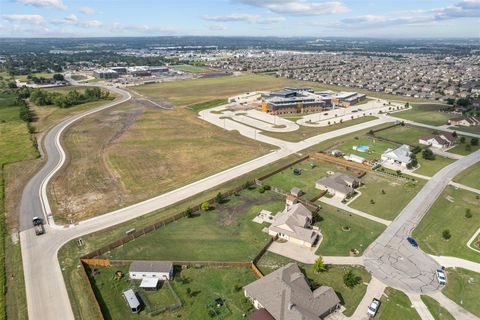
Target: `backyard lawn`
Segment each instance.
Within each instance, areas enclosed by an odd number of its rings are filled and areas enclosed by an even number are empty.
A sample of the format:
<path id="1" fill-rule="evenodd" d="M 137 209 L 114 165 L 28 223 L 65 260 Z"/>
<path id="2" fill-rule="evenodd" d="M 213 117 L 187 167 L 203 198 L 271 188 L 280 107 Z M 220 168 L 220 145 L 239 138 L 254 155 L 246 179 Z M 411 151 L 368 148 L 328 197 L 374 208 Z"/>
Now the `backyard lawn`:
<path id="1" fill-rule="evenodd" d="M 452 116 L 447 113 L 438 111 L 446 107 L 446 105 L 436 104 L 413 104 L 411 110 L 409 110 L 392 114 L 392 116 L 404 119 L 422 123 L 435 126 L 445 125 Z"/>
<path id="2" fill-rule="evenodd" d="M 329 266 L 327 271 L 319 273 L 315 273 L 312 268 L 312 265 L 298 263 L 299 267 L 305 271 L 306 276 L 310 283 L 310 286 L 314 289 L 321 285 L 329 286 L 334 289 L 341 302 L 346 308 L 344 312 L 345 316 L 351 316 L 354 312 L 366 292 L 367 285 L 364 283 L 369 283 L 371 279 L 371 276 L 365 268 L 358 266 L 349 266 L 333 265 Z M 258 261 L 258 266 L 263 273 L 267 274 L 291 262 L 295 262 L 296 261 L 268 252 Z M 343 282 L 343 276 L 348 270 L 352 270 L 355 275 L 361 278 L 359 284 L 352 289 L 345 286 Z"/>
<path id="3" fill-rule="evenodd" d="M 316 224 L 320 229 L 323 235 L 323 239 L 316 253 L 320 255 L 331 256 L 348 256 L 351 249 L 355 249 L 359 251 L 360 256 L 363 252 L 385 229 L 384 225 L 352 214 L 332 206 L 322 204 L 322 208 L 319 213 L 321 219 Z"/>
<path id="4" fill-rule="evenodd" d="M 424 303 L 434 318 L 436 320 L 455 320 L 455 318 L 444 308 L 434 299 L 430 297 L 425 295 L 421 295 L 421 298 Z"/>
<path id="5" fill-rule="evenodd" d="M 385 141 L 381 140 L 365 135 L 360 135 L 352 139 L 346 140 L 339 146 L 336 149 L 348 154 L 355 154 L 369 160 L 380 160 L 382 154 L 389 148 L 396 149 L 399 145 Z M 354 146 L 368 146 L 369 150 L 365 152 L 361 152 L 353 149 Z"/>
<path id="6" fill-rule="evenodd" d="M 478 298 L 480 294 L 480 273 L 475 272 L 460 268 L 447 268 L 447 284 L 442 291 L 443 294 L 464 308 L 478 317 L 480 317 L 480 305 L 478 302 Z"/>
<path id="7" fill-rule="evenodd" d="M 425 251 L 431 254 L 438 255 L 452 256 L 480 262 L 480 253 L 474 251 L 468 248 L 466 244 L 480 226 L 480 201 L 477 194 L 460 189 L 456 190 L 453 186 L 448 186 L 440 196 L 415 230 L 412 235 L 419 241 L 419 246 Z M 448 229 L 451 235 L 450 239 L 444 240 L 442 236 L 443 231 Z M 466 218 L 466 210 L 470 208 L 471 218 Z"/>
<path id="8" fill-rule="evenodd" d="M 425 182 L 422 180 L 410 181 L 392 176 L 369 172 L 362 179 L 363 185 L 358 190 L 362 194 L 347 205 L 353 208 L 388 220 L 393 220 L 400 212 L 422 188 Z"/>
<path id="9" fill-rule="evenodd" d="M 377 319 L 388 320 L 400 320 L 409 319 L 407 320 L 421 319 L 416 310 L 412 307 L 411 302 L 407 296 L 402 292 L 392 288 L 388 287 L 384 290 L 384 294 L 381 298 L 381 304 L 378 312 L 376 316 Z"/>
<path id="10" fill-rule="evenodd" d="M 427 160 L 422 157 L 421 153 L 420 152 L 417 156 L 418 164 L 419 162 L 420 167 L 414 171 L 415 173 L 427 176 L 431 176 L 430 177 L 434 175 L 443 168 L 448 165 L 454 162 L 456 160 L 454 160 L 437 155 L 435 156 L 435 160 Z"/>
<path id="11" fill-rule="evenodd" d="M 480 163 L 477 163 L 464 170 L 454 178 L 454 181 L 468 186 L 474 188 L 480 189 Z"/>
<path id="12" fill-rule="evenodd" d="M 279 211 L 283 210 L 285 203 L 284 197 L 272 192 L 260 193 L 256 189 L 243 191 L 237 196 L 231 196 L 225 204 L 217 205 L 216 209 L 206 212 L 192 218 L 185 218 L 139 238 L 111 251 L 106 257 L 113 259 L 134 259 L 181 260 L 199 261 L 206 260 L 235 261 L 249 261 L 254 258 L 259 251 L 267 242 L 269 238 L 268 234 L 261 231 L 266 225 L 258 224 L 251 221 L 262 209 L 268 210 L 275 214 Z"/>
<path id="13" fill-rule="evenodd" d="M 412 146 L 419 145 L 419 139 L 423 136 L 433 134 L 435 130 L 430 129 L 416 126 L 404 125 L 405 126 L 398 125 L 398 126 L 377 132 L 376 131 L 375 136 L 382 138 L 388 139 L 402 144 L 407 144 Z"/>
<path id="14" fill-rule="evenodd" d="M 189 268 L 182 270 L 177 270 L 170 284 L 182 302 L 183 306 L 173 311 L 165 311 L 154 318 L 169 319 L 205 319 L 210 317 L 209 310 L 215 310 L 219 314 L 221 319 L 240 319 L 243 313 L 248 313 L 253 307 L 243 296 L 243 291 L 238 289 L 256 280 L 251 268 L 234 267 L 212 268 L 204 267 L 200 268 Z M 132 287 L 128 278 L 128 266 L 113 266 L 108 268 L 104 267 L 95 267 L 101 273 L 91 278 L 105 319 L 153 319 L 144 309 L 138 315 L 130 312 L 122 296 L 122 292 Z M 169 288 L 164 284 L 157 292 L 142 291 L 141 299 L 146 298 L 153 309 L 175 304 L 176 300 Z M 225 303 L 224 307 L 208 307 L 218 298 L 224 299 Z M 117 270 L 122 271 L 125 276 L 117 281 L 115 274 Z"/>

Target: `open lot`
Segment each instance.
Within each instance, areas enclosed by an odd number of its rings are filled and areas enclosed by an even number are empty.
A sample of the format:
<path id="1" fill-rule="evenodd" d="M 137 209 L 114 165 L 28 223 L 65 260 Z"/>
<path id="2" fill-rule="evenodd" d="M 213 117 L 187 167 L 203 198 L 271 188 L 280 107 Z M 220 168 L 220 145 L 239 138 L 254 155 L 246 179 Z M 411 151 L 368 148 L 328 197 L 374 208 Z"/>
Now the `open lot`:
<path id="1" fill-rule="evenodd" d="M 352 248 L 355 249 L 362 255 L 364 250 L 384 231 L 385 226 L 376 222 L 357 216 L 345 211 L 322 203 L 322 208 L 319 213 L 320 219 L 315 225 L 319 227 L 323 237 L 323 239 L 316 253 L 320 255 L 331 256 L 348 256 Z"/>
<path id="2" fill-rule="evenodd" d="M 422 294 L 421 298 L 434 318 L 436 320 L 455 320 L 455 318 L 444 308 L 434 299 L 428 296 Z"/>
<path id="3" fill-rule="evenodd" d="M 375 173 L 367 173 L 362 180 L 364 184 L 358 190 L 363 194 L 348 205 L 355 209 L 389 220 L 393 220 L 400 212 L 422 188 L 425 182 L 422 180 L 410 181 L 392 176 Z M 374 201 L 373 205 L 371 200 Z"/>
<path id="4" fill-rule="evenodd" d="M 250 261 L 269 240 L 268 234 L 261 231 L 266 225 L 250 221 L 263 209 L 276 213 L 284 209 L 285 201 L 283 197 L 272 192 L 261 193 L 256 189 L 240 191 L 239 196 L 231 195 L 226 203 L 219 205 L 213 210 L 202 212 L 198 217 L 182 219 L 128 243 L 110 252 L 107 257 L 113 259 L 147 259 L 160 260 L 221 261 Z"/>
<path id="5" fill-rule="evenodd" d="M 177 70 L 186 72 L 195 73 L 203 73 L 211 71 L 210 69 L 204 68 L 202 67 L 185 64 L 181 64 L 179 65 L 173 65 L 169 66 Z"/>
<path id="6" fill-rule="evenodd" d="M 480 145 L 474 146 L 470 145 L 469 147 L 466 146 L 470 144 L 471 137 L 466 137 L 466 142 L 464 143 L 459 143 L 454 147 L 448 150 L 448 152 L 449 152 L 462 155 L 467 155 L 480 149 Z"/>
<path id="7" fill-rule="evenodd" d="M 433 134 L 435 131 L 431 129 L 415 126 L 406 125 L 402 126 L 398 124 L 397 126 L 384 130 L 375 133 L 375 136 L 382 138 L 388 139 L 399 143 L 406 144 L 413 146 L 419 145 L 418 140 L 423 136 Z"/>
<path id="8" fill-rule="evenodd" d="M 468 186 L 473 188 L 480 189 L 480 163 L 478 163 L 463 171 L 458 175 L 454 178 L 454 181 Z"/>
<path id="9" fill-rule="evenodd" d="M 242 314 L 248 312 L 253 306 L 243 297 L 243 290 L 238 289 L 256 280 L 250 268 L 233 267 L 213 268 L 201 267 L 203 268 L 190 268 L 177 271 L 174 276 L 174 280 L 170 282 L 174 290 L 184 305 L 173 311 L 166 311 L 154 317 L 164 319 L 205 319 L 210 317 L 208 305 L 213 303 L 215 299 L 222 298 L 225 302 L 225 306 L 216 309 L 222 319 L 240 319 Z M 101 272 L 91 279 L 98 296 L 100 305 L 105 319 L 153 319 L 144 309 L 138 314 L 130 313 L 121 293 L 129 288 L 128 271 L 128 266 L 114 266 L 109 268 L 101 267 L 94 267 Z M 157 292 L 143 292 L 144 296 L 153 304 L 158 307 L 174 304 L 175 300 L 167 285 L 163 285 Z M 114 277 L 117 270 L 123 271 L 126 276 L 119 280 Z"/>
<path id="10" fill-rule="evenodd" d="M 468 127 L 464 126 L 451 126 L 453 127 L 449 127 L 449 129 L 461 131 L 477 134 L 480 134 L 480 126 L 472 126 Z"/>
<path id="11" fill-rule="evenodd" d="M 152 197 L 267 153 L 271 147 L 238 135 L 236 132 L 229 132 L 198 119 L 194 113 L 184 108 L 165 110 L 153 107 L 148 107 L 132 101 L 85 118 L 68 128 L 62 138 L 69 156 L 69 162 L 60 173 L 56 175 L 49 186 L 50 197 L 57 217 L 69 221 L 75 221 Z"/>
<path id="12" fill-rule="evenodd" d="M 311 127 L 299 125 L 301 127 L 297 130 L 289 132 L 274 132 L 262 131 L 262 134 L 268 136 L 291 142 L 298 142 L 317 135 L 347 127 L 377 119 L 376 117 L 372 116 L 363 117 L 323 127 Z M 295 121 L 295 119 L 287 118 L 288 120 Z"/>
<path id="13" fill-rule="evenodd" d="M 400 320 L 407 319 L 411 320 L 416 319 L 420 320 L 421 319 L 417 312 L 411 305 L 409 298 L 402 292 L 392 288 L 388 287 L 384 290 L 384 294 L 381 299 L 381 304 L 378 312 L 376 318 L 384 320 Z"/>
<path id="14" fill-rule="evenodd" d="M 436 126 L 445 125 L 452 116 L 445 112 L 439 112 L 448 105 L 436 104 L 412 104 L 412 109 L 410 110 L 392 114 L 394 116 L 399 118 L 418 122 L 430 125 Z"/>
<path id="15" fill-rule="evenodd" d="M 419 162 L 420 167 L 414 171 L 415 173 L 427 176 L 431 176 L 430 177 L 434 175 L 443 168 L 448 165 L 454 162 L 456 160 L 454 160 L 437 155 L 436 155 L 434 160 L 427 160 L 422 157 L 421 153 L 420 152 L 417 156 L 418 164 Z"/>
<path id="16" fill-rule="evenodd" d="M 480 305 L 477 298 L 480 294 L 480 274 L 472 271 L 460 268 L 448 268 L 447 273 L 448 283 L 442 291 L 442 293 L 446 296 L 464 308 L 478 317 L 480 317 Z"/>
<path id="17" fill-rule="evenodd" d="M 333 287 L 341 302 L 346 308 L 344 312 L 345 316 L 351 316 L 365 294 L 367 286 L 365 283 L 370 282 L 371 276 L 362 266 L 350 266 L 332 265 L 328 267 L 327 271 L 319 273 L 315 273 L 312 268 L 312 265 L 297 263 L 302 271 L 303 270 L 313 290 L 314 289 L 322 285 Z M 264 274 L 267 274 L 291 262 L 295 262 L 296 261 L 268 252 L 260 259 L 257 265 Z M 356 276 L 361 278 L 360 283 L 351 289 L 345 286 L 343 282 L 343 276 L 348 270 L 352 270 Z"/>
<path id="18" fill-rule="evenodd" d="M 422 250 L 435 255 L 453 256 L 470 260 L 480 262 L 480 253 L 474 251 L 468 248 L 466 244 L 480 226 L 480 201 L 475 193 L 455 188 L 448 186 L 434 204 L 418 226 L 414 231 L 413 235 L 417 240 Z M 445 240 L 442 237 L 442 232 L 447 229 L 451 232 L 451 239 Z M 465 216 L 467 208 L 471 210 L 472 217 L 468 218 Z"/>

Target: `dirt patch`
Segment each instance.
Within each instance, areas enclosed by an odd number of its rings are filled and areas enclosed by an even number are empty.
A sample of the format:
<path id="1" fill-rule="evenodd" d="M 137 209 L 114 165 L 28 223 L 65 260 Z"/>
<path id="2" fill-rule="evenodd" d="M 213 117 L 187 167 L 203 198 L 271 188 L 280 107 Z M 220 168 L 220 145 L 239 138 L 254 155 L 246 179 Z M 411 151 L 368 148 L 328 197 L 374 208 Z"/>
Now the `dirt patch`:
<path id="1" fill-rule="evenodd" d="M 235 205 L 229 206 L 225 208 L 218 208 L 222 211 L 219 215 L 219 225 L 226 227 L 236 227 L 240 225 L 237 219 L 238 215 L 246 212 L 253 206 L 258 206 L 271 201 L 275 201 L 275 197 L 270 195 L 259 199 L 243 198 L 241 203 Z"/>

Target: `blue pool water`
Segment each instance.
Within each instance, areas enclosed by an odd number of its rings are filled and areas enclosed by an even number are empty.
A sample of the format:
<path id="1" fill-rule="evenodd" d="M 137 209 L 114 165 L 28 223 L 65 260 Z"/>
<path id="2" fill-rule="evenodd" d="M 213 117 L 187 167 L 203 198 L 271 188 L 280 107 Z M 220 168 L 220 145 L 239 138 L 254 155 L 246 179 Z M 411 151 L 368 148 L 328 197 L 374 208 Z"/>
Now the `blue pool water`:
<path id="1" fill-rule="evenodd" d="M 357 149 L 359 151 L 364 152 L 369 150 L 369 146 L 358 146 Z"/>

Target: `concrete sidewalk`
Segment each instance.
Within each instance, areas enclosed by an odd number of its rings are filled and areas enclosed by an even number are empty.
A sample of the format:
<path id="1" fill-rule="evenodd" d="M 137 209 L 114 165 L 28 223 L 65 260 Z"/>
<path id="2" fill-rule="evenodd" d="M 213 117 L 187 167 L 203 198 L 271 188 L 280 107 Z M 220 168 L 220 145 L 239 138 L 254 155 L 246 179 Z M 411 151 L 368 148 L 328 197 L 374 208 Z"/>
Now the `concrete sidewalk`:
<path id="1" fill-rule="evenodd" d="M 321 202 L 341 209 L 361 217 L 383 224 L 387 226 L 391 224 L 391 221 L 374 216 L 352 208 L 343 203 L 337 198 L 329 198 L 323 197 L 318 200 Z"/>
<path id="2" fill-rule="evenodd" d="M 440 292 L 434 292 L 436 293 L 427 294 L 434 299 L 452 315 L 455 319 L 468 320 L 479 320 L 479 318 L 474 315 L 466 310 L 444 295 Z"/>
<path id="3" fill-rule="evenodd" d="M 414 307 L 418 313 L 422 320 L 435 320 L 431 313 L 430 312 L 427 307 L 421 299 L 421 296 L 418 294 L 407 293 L 407 295 L 411 302 Z"/>

